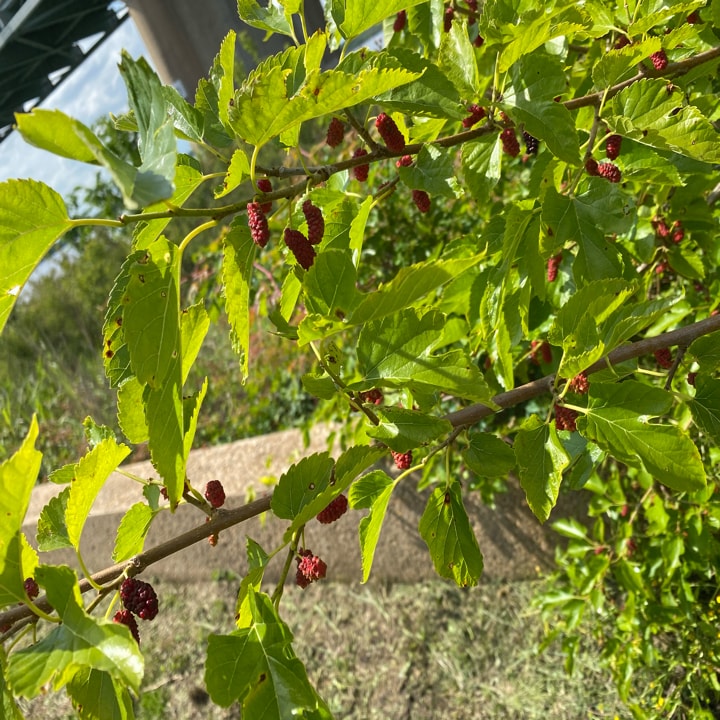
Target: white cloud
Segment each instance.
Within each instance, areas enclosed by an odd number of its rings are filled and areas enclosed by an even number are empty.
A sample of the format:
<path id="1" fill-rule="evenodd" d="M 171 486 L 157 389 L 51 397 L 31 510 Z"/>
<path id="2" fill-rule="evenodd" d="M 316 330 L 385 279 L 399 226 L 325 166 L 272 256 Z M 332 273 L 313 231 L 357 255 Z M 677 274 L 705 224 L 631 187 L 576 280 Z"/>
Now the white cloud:
<path id="1" fill-rule="evenodd" d="M 124 84 L 118 70 L 121 50 L 126 49 L 133 58 L 143 54 L 150 60 L 144 45 L 132 21 L 127 20 L 56 90 L 43 102 L 42 107 L 59 109 L 87 124 L 91 124 L 97 119 L 110 113 L 121 113 L 127 109 L 127 97 Z M 33 178 L 46 183 L 65 196 L 76 187 L 94 185 L 97 167 L 61 158 L 27 144 L 18 133 L 14 132 L 0 146 L 0 181 L 10 178 Z"/>

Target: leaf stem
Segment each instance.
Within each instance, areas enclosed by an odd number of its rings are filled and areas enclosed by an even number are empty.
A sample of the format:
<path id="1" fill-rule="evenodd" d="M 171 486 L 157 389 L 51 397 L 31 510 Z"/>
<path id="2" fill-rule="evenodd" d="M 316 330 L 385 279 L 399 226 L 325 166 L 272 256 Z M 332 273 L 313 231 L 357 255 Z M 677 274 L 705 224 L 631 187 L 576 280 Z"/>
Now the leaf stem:
<path id="1" fill-rule="evenodd" d="M 197 227 L 189 233 L 188 233 L 178 248 L 181 254 L 187 246 L 193 239 L 206 230 L 211 228 L 217 226 L 219 221 L 215 219 L 206 222 Z"/>

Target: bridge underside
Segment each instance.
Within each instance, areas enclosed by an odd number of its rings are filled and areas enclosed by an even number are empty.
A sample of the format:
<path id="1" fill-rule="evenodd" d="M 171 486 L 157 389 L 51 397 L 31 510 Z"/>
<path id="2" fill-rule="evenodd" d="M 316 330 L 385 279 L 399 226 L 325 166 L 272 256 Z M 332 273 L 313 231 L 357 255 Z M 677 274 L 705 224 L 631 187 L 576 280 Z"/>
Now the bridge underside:
<path id="1" fill-rule="evenodd" d="M 14 113 L 28 110 L 41 102 L 115 30 L 129 16 L 123 4 L 106 0 L 7 0 L 0 0 L 0 143 L 8 136 L 14 122 Z"/>

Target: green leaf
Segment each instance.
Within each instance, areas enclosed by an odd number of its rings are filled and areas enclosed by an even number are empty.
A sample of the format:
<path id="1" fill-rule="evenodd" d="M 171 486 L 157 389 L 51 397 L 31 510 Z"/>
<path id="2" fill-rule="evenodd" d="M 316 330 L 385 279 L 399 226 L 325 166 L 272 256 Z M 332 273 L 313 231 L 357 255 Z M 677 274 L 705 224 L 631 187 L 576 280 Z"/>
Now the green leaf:
<path id="1" fill-rule="evenodd" d="M 577 285 L 582 285 L 594 280 L 621 276 L 623 267 L 620 254 L 614 245 L 605 237 L 605 233 L 622 232 L 628 227 L 631 220 L 630 212 L 619 189 L 602 178 L 590 178 L 588 190 L 572 198 L 559 194 L 551 187 L 547 189 L 543 203 L 542 217 L 544 222 L 550 229 L 558 246 L 570 241 L 578 244 L 578 253 L 572 266 Z"/>
<path id="2" fill-rule="evenodd" d="M 112 558 L 117 563 L 125 561 L 142 552 L 145 540 L 151 524 L 158 511 L 153 511 L 145 502 L 140 502 L 131 506 L 124 515 L 118 527 Z"/>
<path id="3" fill-rule="evenodd" d="M 227 635 L 209 634 L 207 657 L 205 667 L 205 683 L 212 700 L 221 707 L 227 707 L 237 700 L 242 703 L 242 717 L 280 720 L 296 717 L 331 720 L 331 715 L 310 684 L 303 666 L 292 650 L 292 635 L 289 629 L 280 619 L 269 597 L 249 587 L 248 598 L 251 623 Z"/>
<path id="4" fill-rule="evenodd" d="M 243 22 L 253 27 L 271 32 L 284 34 L 293 37 L 292 27 L 285 13 L 279 8 L 270 3 L 265 7 L 261 6 L 257 0 L 238 0 L 237 5 L 240 18 Z"/>
<path id="5" fill-rule="evenodd" d="M 78 713 L 79 720 L 134 720 L 135 716 L 132 699 L 126 687 L 109 673 L 89 668 L 84 668 L 74 675 L 67 685 L 67 692 L 72 699 L 74 708 Z"/>
<path id="6" fill-rule="evenodd" d="M 370 513 L 359 522 L 359 536 L 363 574 L 363 584 L 369 579 L 375 552 L 390 498 L 396 484 L 384 471 L 376 470 L 360 478 L 351 488 L 349 496 L 350 506 L 356 508 L 370 508 Z"/>
<path id="7" fill-rule="evenodd" d="M 0 607 L 26 601 L 23 583 L 26 576 L 23 564 L 23 548 L 21 536 L 21 528 L 27 512 L 31 494 L 39 473 L 42 455 L 35 447 L 38 434 L 37 419 L 33 417 L 27 434 L 21 446 L 11 457 L 0 464 L 0 516 L 3 520 L 0 524 Z"/>
<path id="8" fill-rule="evenodd" d="M 525 421 L 516 436 L 514 447 L 519 473 L 520 483 L 526 495 L 528 505 L 540 522 L 545 522 L 557 501 L 563 471 L 569 464 L 569 458 L 558 437 L 554 425 L 545 424 L 534 414 Z"/>
<path id="9" fill-rule="evenodd" d="M 452 83 L 460 96 L 464 98 L 473 98 L 481 94 L 480 81 L 473 47 L 469 39 L 467 25 L 460 22 L 453 22 L 449 33 L 443 33 L 437 62 L 441 71 Z"/>
<path id="10" fill-rule="evenodd" d="M 60 494 L 53 498 L 45 505 L 40 514 L 36 536 L 39 552 L 45 552 L 66 547 L 72 547 L 72 543 L 69 538 L 65 519 L 65 514 L 71 487 L 65 487 Z"/>
<path id="11" fill-rule="evenodd" d="M 293 465 L 281 476 L 271 501 L 271 509 L 277 517 L 293 520 L 303 508 L 328 487 L 333 477 L 334 462 L 327 452 L 313 454 Z"/>
<path id="12" fill-rule="evenodd" d="M 507 476 L 517 463 L 512 447 L 494 434 L 476 431 L 469 434 L 469 446 L 463 451 L 462 456 L 464 463 L 477 475 L 481 477 L 500 477 Z"/>
<path id="13" fill-rule="evenodd" d="M 24 716 L 15 700 L 13 694 L 7 684 L 6 679 L 6 659 L 4 647 L 0 644 L 0 717 L 4 720 L 24 720 Z"/>
<path id="14" fill-rule="evenodd" d="M 454 158 L 456 152 L 428 144 L 424 144 L 412 166 L 398 168 L 402 182 L 410 188 L 424 190 L 434 195 L 440 195 L 453 198 L 461 195 L 461 191 L 455 175 Z"/>
<path id="15" fill-rule="evenodd" d="M 406 10 L 425 1 L 423 0 L 387 0 L 381 3 L 373 2 L 373 0 L 332 0 L 331 5 L 332 16 L 342 36 L 347 39 L 359 36 L 360 34 L 402 10 Z"/>
<path id="16" fill-rule="evenodd" d="M 380 425 L 367 428 L 367 434 L 383 442 L 394 451 L 403 453 L 432 441 L 447 433 L 452 432 L 452 425 L 446 420 L 409 409 L 389 406 L 376 408 L 374 412 L 381 421 Z"/>
<path id="17" fill-rule="evenodd" d="M 310 73 L 302 87 L 292 95 L 288 93 L 287 82 L 289 70 L 267 61 L 244 84 L 235 94 L 234 102 L 229 112 L 229 120 L 236 134 L 251 145 L 260 146 L 305 121 L 340 111 L 369 100 L 373 97 L 415 80 L 420 75 L 403 69 L 364 68 L 357 73 L 347 73 L 337 70 Z M 273 57 L 275 64 L 280 60 Z"/>
<path id="18" fill-rule="evenodd" d="M 206 376 L 199 391 L 188 396 L 183 396 L 183 412 L 184 454 L 185 461 L 189 457 L 196 433 L 200 410 L 208 389 L 208 380 Z"/>
<path id="19" fill-rule="evenodd" d="M 239 148 L 234 151 L 226 174 L 222 184 L 214 194 L 214 198 L 219 198 L 228 194 L 234 190 L 243 182 L 250 177 L 250 168 L 249 161 L 246 154 L 242 148 Z"/>
<path id="20" fill-rule="evenodd" d="M 358 341 L 358 361 L 364 380 L 374 386 L 409 387 L 431 392 L 441 388 L 445 392 L 461 397 L 490 402 L 492 394 L 480 370 L 470 359 L 463 350 L 455 350 L 442 354 L 434 354 L 434 348 L 445 324 L 445 318 L 439 313 L 432 311 L 420 316 L 416 310 L 408 309 L 391 316 L 367 323 L 361 332 Z"/>
<path id="21" fill-rule="evenodd" d="M 78 550 L 82 531 L 91 508 L 99 492 L 109 476 L 130 453 L 130 449 L 124 445 L 118 445 L 114 439 L 105 439 L 88 453 L 75 466 L 75 478 L 71 485 L 65 513 L 65 520 L 68 537 L 74 548 Z"/>
<path id="22" fill-rule="evenodd" d="M 117 396 L 118 416 L 118 422 L 121 429 L 128 441 L 135 444 L 146 442 L 148 438 L 148 431 L 143 400 L 145 385 L 140 384 L 134 376 L 128 379 L 119 387 Z"/>
<path id="23" fill-rule="evenodd" d="M 8 680 L 16 695 L 29 698 L 37 696 L 47 682 L 51 682 L 55 691 L 69 682 L 78 670 L 85 667 L 107 672 L 111 677 L 138 692 L 143 673 L 143 658 L 128 628 L 118 623 L 89 616 L 84 609 L 76 575 L 70 568 L 62 566 L 42 566 L 37 568 L 34 579 L 45 589 L 48 600 L 63 622 L 37 643 L 13 653 L 8 662 Z"/>
<path id="24" fill-rule="evenodd" d="M 608 88 L 620 81 L 628 78 L 636 73 L 638 63 L 650 57 L 650 55 L 660 50 L 663 42 L 659 37 L 650 37 L 640 42 L 635 42 L 625 47 L 618 49 L 611 49 L 603 53 L 592 68 L 592 76 L 596 86 L 600 88 Z"/>
<path id="25" fill-rule="evenodd" d="M 716 332 L 700 337 L 693 341 L 688 350 L 695 358 L 703 371 L 712 372 L 720 368 L 720 330 Z"/>
<path id="26" fill-rule="evenodd" d="M 144 58 L 134 61 L 127 52 L 123 51 L 119 68 L 127 87 L 130 108 L 134 113 L 138 126 L 138 148 L 142 162 L 134 182 L 133 197 L 143 206 L 172 196 L 174 192 L 174 181 L 177 151 L 173 124 L 160 80 Z"/>
<path id="27" fill-rule="evenodd" d="M 222 279 L 224 288 L 225 308 L 231 328 L 231 341 L 234 349 L 241 359 L 241 370 L 243 378 L 247 378 L 249 371 L 250 333 L 250 295 L 253 266 L 257 247 L 252 240 L 248 227 L 237 218 L 232 223 L 229 231 L 224 237 Z"/>
<path id="28" fill-rule="evenodd" d="M 335 250 L 329 249 L 319 254 L 309 271 L 305 275 L 303 283 L 305 302 L 308 312 L 319 314 L 324 316 L 342 320 L 351 314 L 358 302 L 359 294 L 356 289 L 357 275 L 351 256 L 350 250 Z"/>
<path id="29" fill-rule="evenodd" d="M 217 117 L 227 132 L 232 134 L 228 116 L 230 101 L 234 93 L 234 79 L 236 34 L 234 30 L 230 30 L 223 40 L 218 53 L 214 60 L 211 70 L 211 77 L 217 92 L 217 113 L 211 104 L 207 109 L 206 115 Z M 196 98 L 196 105 L 200 107 L 199 98 Z M 200 91 L 200 85 L 197 90 Z"/>
<path id="30" fill-rule="evenodd" d="M 611 130 L 643 144 L 663 150 L 670 150 L 695 159 L 710 163 L 720 162 L 720 145 L 717 132 L 707 118 L 693 105 L 683 105 L 682 95 L 668 92 L 666 79 L 643 79 L 625 88 L 612 99 L 611 104 L 613 114 L 605 119 Z"/>
<path id="31" fill-rule="evenodd" d="M 716 444 L 720 443 L 720 380 L 707 377 L 701 374 L 695 380 L 695 397 L 689 403 L 693 418 L 698 427 L 711 437 Z"/>
<path id="32" fill-rule="evenodd" d="M 586 415 L 577 420 L 578 431 L 620 461 L 632 466 L 643 468 L 662 483 L 675 490 L 691 492 L 706 487 L 706 477 L 699 451 L 690 438 L 677 427 L 648 422 L 652 418 L 668 412 L 672 404 L 672 396 L 665 391 L 630 379 L 620 383 L 592 383 L 589 395 L 589 405 Z"/>
<path id="33" fill-rule="evenodd" d="M 669 159 L 648 146 L 629 140 L 624 140 L 622 150 L 622 174 L 623 180 L 645 182 L 657 185 L 664 185 L 679 186 L 684 184 L 676 165 Z"/>
<path id="34" fill-rule="evenodd" d="M 430 497 L 419 523 L 419 531 L 429 550 L 436 572 L 442 577 L 454 580 L 459 587 L 476 586 L 483 569 L 483 559 L 463 503 L 460 483 L 453 481 L 446 487 L 436 487 Z"/>
<path id="35" fill-rule="evenodd" d="M 462 106 L 457 91 L 449 79 L 436 64 L 405 48 L 392 48 L 390 57 L 398 61 L 402 67 L 413 72 L 422 74 L 418 79 L 375 97 L 383 108 L 414 116 L 461 119 L 468 114 Z"/>
<path id="36" fill-rule="evenodd" d="M 361 324 L 390 315 L 411 305 L 441 285 L 455 278 L 484 259 L 484 253 L 466 258 L 428 261 L 402 268 L 390 282 L 380 285 L 377 291 L 365 295 L 349 320 L 353 324 Z"/>
<path id="37" fill-rule="evenodd" d="M 32 180 L 9 180 L 0 184 L 0 331 L 1 333 L 19 294 L 33 271 L 58 238 L 72 227 L 63 201 L 59 194 L 42 183 Z"/>
<path id="38" fill-rule="evenodd" d="M 182 382 L 185 383 L 209 329 L 210 319 L 203 302 L 201 301 L 182 311 L 181 316 L 182 371 Z"/>
<path id="39" fill-rule="evenodd" d="M 587 534 L 587 529 L 579 521 L 572 519 L 561 519 L 552 523 L 551 527 L 554 531 L 563 536 L 571 539 L 591 544 L 591 542 Z"/>
<path id="40" fill-rule="evenodd" d="M 483 137 L 464 143 L 461 150 L 462 167 L 465 183 L 473 197 L 477 200 L 482 200 L 487 197 L 491 189 L 496 186 L 501 176 L 501 167 L 502 147 L 498 136 L 492 135 Z"/>

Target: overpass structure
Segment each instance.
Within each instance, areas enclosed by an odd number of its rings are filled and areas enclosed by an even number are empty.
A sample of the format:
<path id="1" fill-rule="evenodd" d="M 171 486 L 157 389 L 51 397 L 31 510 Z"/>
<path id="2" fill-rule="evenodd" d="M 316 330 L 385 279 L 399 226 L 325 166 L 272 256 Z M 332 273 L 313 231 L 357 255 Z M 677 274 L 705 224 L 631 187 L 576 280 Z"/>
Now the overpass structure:
<path id="1" fill-rule="evenodd" d="M 265 40 L 265 31 L 242 25 L 237 14 L 237 0 L 125 0 L 0 0 L 0 143 L 12 131 L 14 113 L 26 111 L 39 104 L 113 32 L 128 16 L 134 22 L 163 81 L 174 86 L 189 99 L 193 99 L 198 80 L 207 75 L 222 40 L 230 29 L 238 31 L 237 59 L 241 67 L 249 69 L 255 66 L 258 59 L 282 50 L 290 39 L 276 34 Z M 323 24 L 322 0 L 306 0 L 306 19 L 310 33 Z"/>

